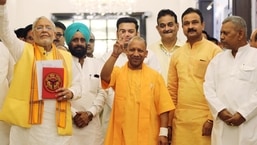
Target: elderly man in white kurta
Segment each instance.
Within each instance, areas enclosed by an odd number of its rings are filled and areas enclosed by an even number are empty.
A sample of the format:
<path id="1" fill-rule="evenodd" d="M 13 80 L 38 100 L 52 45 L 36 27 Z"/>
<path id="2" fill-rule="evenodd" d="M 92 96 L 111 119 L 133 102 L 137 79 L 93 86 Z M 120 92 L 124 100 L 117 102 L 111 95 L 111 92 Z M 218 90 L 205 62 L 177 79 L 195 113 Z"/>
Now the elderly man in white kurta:
<path id="1" fill-rule="evenodd" d="M 249 46 L 246 37 L 246 22 L 240 17 L 236 16 L 232 16 L 225 19 L 222 24 L 221 35 L 221 41 L 224 47 L 228 49 L 222 53 L 218 54 L 209 64 L 205 77 L 204 88 L 205 95 L 210 107 L 210 109 L 214 118 L 214 124 L 212 132 L 212 145 L 257 145 L 257 71 L 257 50 Z"/>
<path id="2" fill-rule="evenodd" d="M 8 14 L 7 5 L 4 5 L 6 0 L 0 0 L 0 38 L 9 50 L 15 61 L 16 62 L 14 70 L 13 77 L 10 87 L 4 101 L 3 105 L 0 109 L 0 120 L 13 124 L 10 135 L 10 145 L 70 145 L 72 130 L 72 122 L 70 104 L 70 99 L 75 99 L 80 97 L 81 90 L 80 79 L 80 74 L 74 67 L 71 55 L 69 52 L 57 49 L 53 42 L 55 31 L 55 27 L 53 22 L 44 16 L 37 18 L 33 24 L 32 32 L 35 43 L 31 44 L 18 39 L 13 31 L 9 28 L 10 24 L 8 18 Z M 59 67 L 63 67 L 64 71 L 63 84 L 63 86 L 56 90 L 56 95 L 51 99 L 43 99 L 43 86 L 39 81 L 43 82 L 43 77 L 39 74 L 43 72 L 35 69 L 41 65 L 47 64 L 47 66 L 51 66 L 49 62 L 54 63 L 59 62 Z"/>

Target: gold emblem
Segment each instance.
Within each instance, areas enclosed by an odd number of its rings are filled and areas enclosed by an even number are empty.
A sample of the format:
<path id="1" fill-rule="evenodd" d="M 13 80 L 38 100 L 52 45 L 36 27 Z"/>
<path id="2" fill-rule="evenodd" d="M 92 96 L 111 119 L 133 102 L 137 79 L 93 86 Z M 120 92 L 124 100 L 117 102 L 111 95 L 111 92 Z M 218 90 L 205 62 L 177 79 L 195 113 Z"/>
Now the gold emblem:
<path id="1" fill-rule="evenodd" d="M 50 72 L 52 73 L 49 73 L 45 76 L 44 81 L 44 86 L 47 91 L 52 93 L 53 92 L 59 88 L 61 88 L 63 85 L 61 77 L 58 73 L 56 73 Z"/>

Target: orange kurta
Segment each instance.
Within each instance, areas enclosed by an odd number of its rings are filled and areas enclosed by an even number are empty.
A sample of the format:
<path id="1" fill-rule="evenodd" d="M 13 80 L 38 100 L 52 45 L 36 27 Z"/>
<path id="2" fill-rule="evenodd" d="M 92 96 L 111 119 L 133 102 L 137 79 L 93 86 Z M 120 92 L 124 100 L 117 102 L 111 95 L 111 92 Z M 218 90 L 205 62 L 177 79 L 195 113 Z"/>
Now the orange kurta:
<path id="1" fill-rule="evenodd" d="M 113 107 L 106 138 L 105 145 L 157 145 L 160 124 L 159 123 L 159 114 L 175 109 L 163 79 L 160 74 L 145 65 L 144 64 L 142 70 L 130 70 L 127 65 L 127 64 L 120 68 L 115 67 L 112 73 L 111 81 L 109 85 L 111 87 L 115 90 L 114 102 Z"/>
<path id="2" fill-rule="evenodd" d="M 207 66 L 212 58 L 221 50 L 218 46 L 209 41 L 203 39 L 196 43 L 191 47 L 189 43 L 187 43 L 175 52 L 172 56 L 168 76 L 168 89 L 171 96 L 176 107 L 173 121 L 172 130 L 172 145 L 210 145 L 210 136 L 202 136 L 202 129 L 203 125 L 207 119 L 212 119 L 209 108 L 203 93 L 203 85 L 204 77 Z"/>

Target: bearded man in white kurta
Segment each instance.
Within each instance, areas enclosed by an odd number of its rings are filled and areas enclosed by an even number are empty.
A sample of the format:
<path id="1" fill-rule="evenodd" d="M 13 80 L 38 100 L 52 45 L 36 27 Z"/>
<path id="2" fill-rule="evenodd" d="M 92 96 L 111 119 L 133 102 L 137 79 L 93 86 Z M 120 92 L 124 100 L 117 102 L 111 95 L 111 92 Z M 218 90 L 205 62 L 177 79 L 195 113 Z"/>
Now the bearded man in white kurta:
<path id="1" fill-rule="evenodd" d="M 73 116 L 73 134 L 72 138 L 71 145 L 103 145 L 104 138 L 101 129 L 102 129 L 101 122 L 99 115 L 103 108 L 107 95 L 105 90 L 101 89 L 100 84 L 100 74 L 103 63 L 99 60 L 95 58 L 91 58 L 87 57 L 87 46 L 89 43 L 91 33 L 89 29 L 86 25 L 82 23 L 76 22 L 68 26 L 64 33 L 65 40 L 68 45 L 69 50 L 72 54 L 74 63 L 78 71 L 82 74 L 80 79 L 82 80 L 82 97 L 79 99 L 71 101 L 72 110 Z"/>
<path id="2" fill-rule="evenodd" d="M 207 70 L 205 78 L 204 89 L 205 95 L 210 107 L 210 109 L 214 118 L 214 124 L 212 132 L 212 145 L 256 145 L 257 143 L 257 92 L 257 49 L 252 48 L 247 44 L 246 25 L 245 21 L 240 17 L 236 16 L 232 16 L 225 19 L 222 24 L 221 35 L 221 41 L 224 47 L 228 49 L 222 53 L 218 54 L 210 63 Z"/>

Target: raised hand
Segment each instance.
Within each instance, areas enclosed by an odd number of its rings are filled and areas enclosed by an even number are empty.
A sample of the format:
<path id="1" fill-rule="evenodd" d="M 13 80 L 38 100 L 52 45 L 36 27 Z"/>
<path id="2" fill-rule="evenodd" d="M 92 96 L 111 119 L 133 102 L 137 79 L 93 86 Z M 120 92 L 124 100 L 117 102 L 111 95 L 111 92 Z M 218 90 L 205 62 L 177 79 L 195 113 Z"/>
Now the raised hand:
<path id="1" fill-rule="evenodd" d="M 124 39 L 122 38 L 118 40 L 117 40 L 113 47 L 112 57 L 113 56 L 117 58 L 124 50 L 124 43 L 122 39 Z"/>
<path id="2" fill-rule="evenodd" d="M 5 5 L 6 4 L 6 0 L 0 0 L 0 5 Z"/>
<path id="3" fill-rule="evenodd" d="M 118 55 L 122 53 L 123 52 L 123 48 L 124 48 L 122 43 L 118 41 L 114 44 L 113 48 L 113 52 L 114 54 L 118 54 Z"/>

